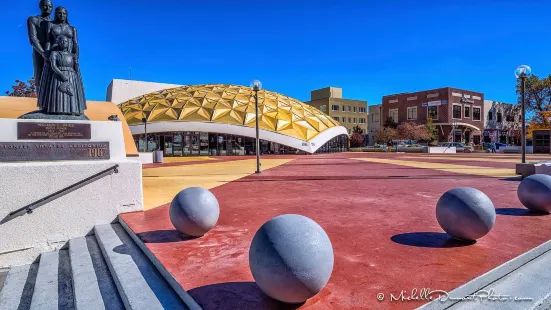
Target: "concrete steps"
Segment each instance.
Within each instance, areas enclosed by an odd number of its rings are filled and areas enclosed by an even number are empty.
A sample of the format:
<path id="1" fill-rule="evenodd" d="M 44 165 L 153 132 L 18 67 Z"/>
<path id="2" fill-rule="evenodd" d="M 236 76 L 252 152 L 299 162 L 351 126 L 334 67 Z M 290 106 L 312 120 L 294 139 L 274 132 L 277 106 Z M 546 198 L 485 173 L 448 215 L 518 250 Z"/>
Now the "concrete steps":
<path id="1" fill-rule="evenodd" d="M 172 289 L 145 255 L 133 241 L 119 224 L 99 225 L 95 227 L 95 232 L 101 248 L 124 304 L 127 309 L 141 309 L 145 310 L 164 309 L 184 309 L 185 305 L 179 297 Z"/>
<path id="2" fill-rule="evenodd" d="M 419 308 L 423 310 L 442 309 L 464 310 L 469 309 L 486 309 L 507 310 L 520 309 L 543 310 L 551 309 L 551 240 L 537 247 L 502 265 L 448 293 L 448 297 L 443 300 L 435 300 Z"/>
<path id="3" fill-rule="evenodd" d="M 97 225 L 94 229 L 95 235 L 71 239 L 66 249 L 42 254 L 38 263 L 13 267 L 6 274 L 3 270 L 3 286 L 0 286 L 0 310 L 25 309 L 38 310 L 61 309 L 65 310 L 100 309 L 116 310 L 123 309 L 198 309 L 193 301 L 190 308 L 167 281 L 120 224 Z"/>
<path id="4" fill-rule="evenodd" d="M 14 267 L 10 269 L 5 279 L 3 288 L 0 292 L 0 310 L 23 309 L 29 309 L 34 289 L 38 268 L 38 264 L 33 264 Z"/>

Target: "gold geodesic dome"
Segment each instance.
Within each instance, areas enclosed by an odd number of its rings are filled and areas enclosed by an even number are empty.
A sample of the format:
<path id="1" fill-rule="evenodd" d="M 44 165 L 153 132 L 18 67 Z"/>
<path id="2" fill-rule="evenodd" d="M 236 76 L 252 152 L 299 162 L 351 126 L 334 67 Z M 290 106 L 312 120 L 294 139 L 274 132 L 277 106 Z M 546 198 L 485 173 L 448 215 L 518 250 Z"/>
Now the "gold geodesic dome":
<path id="1" fill-rule="evenodd" d="M 255 127 L 255 103 L 254 92 L 248 87 L 236 85 L 216 84 L 204 84 L 171 88 L 143 95 L 119 104 L 121 110 L 129 126 L 142 124 L 142 118 L 146 118 L 148 123 L 174 121 L 213 122 L 244 126 Z M 270 91 L 262 90 L 258 92 L 259 114 L 259 128 L 279 133 L 303 140 L 310 140 L 328 128 L 340 126 L 340 124 L 319 110 L 292 98 Z"/>

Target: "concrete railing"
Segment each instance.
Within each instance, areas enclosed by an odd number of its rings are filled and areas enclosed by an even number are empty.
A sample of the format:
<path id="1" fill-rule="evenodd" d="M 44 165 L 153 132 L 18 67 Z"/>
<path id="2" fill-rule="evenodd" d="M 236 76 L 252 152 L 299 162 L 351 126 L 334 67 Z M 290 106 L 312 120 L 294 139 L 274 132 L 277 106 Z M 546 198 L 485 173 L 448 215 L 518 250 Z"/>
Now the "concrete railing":
<path id="1" fill-rule="evenodd" d="M 452 153 L 456 153 L 456 147 L 429 147 L 428 149 L 428 153 L 439 154 L 445 154 Z"/>
<path id="2" fill-rule="evenodd" d="M 500 147 L 498 151 L 500 153 L 516 153 L 520 154 L 521 152 L 521 146 L 507 146 L 503 147 Z M 526 146 L 526 153 L 529 154 L 533 154 L 533 146 Z"/>

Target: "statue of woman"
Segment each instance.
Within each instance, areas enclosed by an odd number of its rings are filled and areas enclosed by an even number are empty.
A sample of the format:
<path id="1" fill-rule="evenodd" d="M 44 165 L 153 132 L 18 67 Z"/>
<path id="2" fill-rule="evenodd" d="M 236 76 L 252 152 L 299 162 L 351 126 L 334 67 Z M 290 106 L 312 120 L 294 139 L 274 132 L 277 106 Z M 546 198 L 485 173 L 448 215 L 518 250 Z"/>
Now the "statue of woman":
<path id="1" fill-rule="evenodd" d="M 63 7 L 57 7 L 55 11 L 55 20 L 48 25 L 48 41 L 45 48 L 50 52 L 49 59 L 43 72 L 38 99 L 38 106 L 42 113 L 49 114 L 82 115 L 86 108 L 86 104 L 83 85 L 78 64 L 78 45 L 76 29 L 69 24 L 67 16 L 67 10 Z"/>

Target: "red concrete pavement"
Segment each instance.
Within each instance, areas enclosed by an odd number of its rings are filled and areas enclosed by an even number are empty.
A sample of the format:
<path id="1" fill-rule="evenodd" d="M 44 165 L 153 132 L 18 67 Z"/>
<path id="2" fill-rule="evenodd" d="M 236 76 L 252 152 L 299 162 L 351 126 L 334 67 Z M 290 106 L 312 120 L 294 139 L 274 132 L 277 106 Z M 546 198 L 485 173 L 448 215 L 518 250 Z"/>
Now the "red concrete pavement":
<path id="1" fill-rule="evenodd" d="M 551 216 L 531 216 L 523 210 L 516 196 L 517 181 L 506 181 L 495 178 L 475 177 L 428 169 L 417 169 L 387 164 L 379 164 L 349 159 L 373 155 L 348 153 L 301 157 L 284 165 L 211 189 L 219 200 L 221 211 L 219 222 L 213 230 L 201 238 L 185 240 L 175 231 L 168 218 L 168 205 L 144 212 L 120 215 L 140 237 L 168 270 L 205 309 L 280 309 L 284 308 L 319 309 L 412 309 L 424 303 L 419 301 L 389 302 L 389 294 L 396 296 L 404 289 L 409 296 L 412 289 L 450 290 L 535 247 L 551 238 Z M 255 232 L 263 223 L 273 217 L 288 213 L 302 214 L 313 219 L 326 230 L 334 246 L 335 264 L 330 281 L 320 293 L 302 305 L 284 305 L 265 296 L 255 284 L 248 266 L 248 248 Z M 466 245 L 453 242 L 440 228 L 435 217 L 435 204 L 445 191 L 458 186 L 471 186 L 483 191 L 492 199 L 498 213 L 495 227 L 489 234 L 474 244 Z M 379 292 L 385 295 L 384 301 L 378 301 L 376 297 Z"/>

